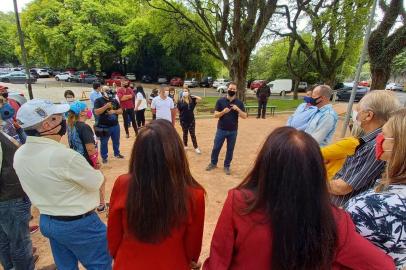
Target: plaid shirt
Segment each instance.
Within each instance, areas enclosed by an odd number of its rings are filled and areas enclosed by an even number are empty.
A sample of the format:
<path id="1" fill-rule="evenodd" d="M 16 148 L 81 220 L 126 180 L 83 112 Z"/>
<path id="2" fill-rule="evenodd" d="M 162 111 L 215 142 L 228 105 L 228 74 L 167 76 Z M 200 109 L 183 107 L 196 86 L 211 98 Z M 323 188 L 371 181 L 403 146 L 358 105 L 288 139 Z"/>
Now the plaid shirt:
<path id="1" fill-rule="evenodd" d="M 374 186 L 376 180 L 380 178 L 384 170 L 385 162 L 380 160 L 377 160 L 375 156 L 375 142 L 376 136 L 383 130 L 380 128 L 360 138 L 360 145 L 358 146 L 354 155 L 348 156 L 341 170 L 335 175 L 334 179 L 341 179 L 351 186 L 353 190 L 349 193 L 343 196 L 338 196 L 332 195 L 332 202 L 338 206 L 342 206 L 351 198 L 361 193 Z"/>

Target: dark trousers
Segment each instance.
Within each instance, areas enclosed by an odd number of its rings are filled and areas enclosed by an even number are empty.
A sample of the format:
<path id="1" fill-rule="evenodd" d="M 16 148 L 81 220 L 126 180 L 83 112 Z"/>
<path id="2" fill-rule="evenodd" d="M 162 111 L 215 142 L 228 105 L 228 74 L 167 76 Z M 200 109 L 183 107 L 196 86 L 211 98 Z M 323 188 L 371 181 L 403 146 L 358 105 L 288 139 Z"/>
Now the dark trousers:
<path id="1" fill-rule="evenodd" d="M 16 270 L 34 270 L 34 264 L 32 250 L 32 244 L 29 229 L 29 221 L 31 216 L 30 212 L 31 204 L 28 198 L 23 198 L 13 199 L 0 202 L 0 263 L 5 270 L 15 269 Z"/>
<path id="2" fill-rule="evenodd" d="M 145 109 L 140 110 L 136 111 L 136 118 L 138 127 L 145 126 Z"/>
<path id="3" fill-rule="evenodd" d="M 266 113 L 267 101 L 268 100 L 258 100 L 258 111 L 257 118 L 261 117 L 262 114 L 262 118 L 265 118 Z"/>
<path id="4" fill-rule="evenodd" d="M 226 157 L 224 161 L 224 167 L 230 167 L 231 162 L 233 157 L 233 153 L 236 142 L 237 134 L 237 130 L 231 131 L 223 130 L 218 128 L 215 136 L 214 143 L 211 155 L 211 162 L 213 165 L 217 165 L 218 161 L 218 157 L 225 140 L 227 140 L 227 146 Z"/>
<path id="5" fill-rule="evenodd" d="M 195 121 L 194 119 L 191 123 L 187 122 L 180 122 L 182 128 L 183 134 L 183 140 L 184 146 L 187 146 L 188 140 L 188 133 L 190 133 L 190 134 L 194 148 L 198 148 L 198 146 L 195 133 Z"/>
<path id="6" fill-rule="evenodd" d="M 117 156 L 120 154 L 119 145 L 120 147 L 120 128 L 118 124 L 117 125 L 110 127 L 108 127 L 108 133 L 104 136 L 100 137 L 100 149 L 101 155 L 103 159 L 107 159 L 108 157 L 108 142 L 110 137 L 111 137 L 113 145 L 114 155 Z"/>
<path id="7" fill-rule="evenodd" d="M 139 134 L 138 133 L 137 123 L 136 122 L 134 109 L 123 109 L 124 126 L 126 134 L 128 135 L 129 133 L 129 124 L 130 122 L 131 121 L 135 134 Z M 129 120 L 130 118 L 130 121 Z"/>

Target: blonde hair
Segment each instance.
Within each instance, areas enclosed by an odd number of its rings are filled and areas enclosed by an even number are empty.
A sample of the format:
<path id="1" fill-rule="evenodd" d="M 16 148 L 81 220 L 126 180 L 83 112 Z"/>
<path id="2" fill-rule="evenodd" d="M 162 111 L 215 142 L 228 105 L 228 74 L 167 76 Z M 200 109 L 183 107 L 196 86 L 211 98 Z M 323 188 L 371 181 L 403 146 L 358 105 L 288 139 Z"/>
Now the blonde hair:
<path id="1" fill-rule="evenodd" d="M 182 101 L 188 104 L 190 103 L 191 99 L 190 95 L 190 91 L 188 87 L 184 87 L 182 90 L 182 91 L 187 90 L 187 91 L 189 94 L 186 98 L 183 94 L 182 97 Z"/>
<path id="2" fill-rule="evenodd" d="M 105 91 L 111 90 L 110 89 L 110 87 L 106 85 L 104 85 L 103 87 L 102 85 L 102 90 Z"/>
<path id="3" fill-rule="evenodd" d="M 389 91 L 383 90 L 375 90 L 366 94 L 360 101 L 358 106 L 363 110 L 369 110 L 374 113 L 374 117 L 383 124 L 387 122 L 393 112 L 397 111 L 401 108 L 401 104 L 395 94 Z"/>
<path id="4" fill-rule="evenodd" d="M 73 128 L 74 124 L 78 121 L 79 117 L 79 115 L 76 115 L 73 111 L 69 111 L 68 113 L 67 122 L 68 127 Z"/>
<path id="5" fill-rule="evenodd" d="M 406 109 L 400 109 L 399 111 L 395 112 L 385 125 L 392 133 L 392 136 L 394 140 L 393 149 L 391 153 L 391 158 L 387 165 L 387 176 L 386 183 L 406 183 L 406 139 L 405 135 L 406 131 Z"/>

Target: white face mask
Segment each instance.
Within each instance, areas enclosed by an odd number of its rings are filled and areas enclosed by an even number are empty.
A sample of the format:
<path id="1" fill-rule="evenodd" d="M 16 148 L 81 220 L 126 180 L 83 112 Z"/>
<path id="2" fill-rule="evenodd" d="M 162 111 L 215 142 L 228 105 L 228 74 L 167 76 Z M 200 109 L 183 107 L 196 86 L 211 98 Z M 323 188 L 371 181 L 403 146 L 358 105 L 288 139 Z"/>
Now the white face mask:
<path id="1" fill-rule="evenodd" d="M 185 97 L 188 97 L 189 95 L 189 93 L 187 92 L 183 92 L 183 96 Z"/>
<path id="2" fill-rule="evenodd" d="M 361 127 L 361 120 L 360 122 L 357 118 L 358 114 L 358 112 L 354 110 L 352 112 L 352 119 L 355 126 L 360 127 Z"/>
<path id="3" fill-rule="evenodd" d="M 69 103 L 73 102 L 76 100 L 74 98 L 70 97 L 66 98 L 66 101 Z"/>
<path id="4" fill-rule="evenodd" d="M 169 91 L 165 91 L 164 95 L 167 97 L 168 95 L 169 97 Z"/>

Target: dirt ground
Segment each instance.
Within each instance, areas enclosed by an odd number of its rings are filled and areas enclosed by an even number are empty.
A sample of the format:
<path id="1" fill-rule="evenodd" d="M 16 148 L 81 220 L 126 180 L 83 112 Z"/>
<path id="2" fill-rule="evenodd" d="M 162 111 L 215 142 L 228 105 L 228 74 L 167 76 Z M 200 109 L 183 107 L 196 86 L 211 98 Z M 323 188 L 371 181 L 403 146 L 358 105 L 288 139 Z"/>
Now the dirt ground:
<path id="1" fill-rule="evenodd" d="M 283 114 L 265 119 L 257 119 L 251 116 L 245 120 L 240 119 L 239 126 L 238 136 L 231 168 L 231 176 L 225 175 L 222 168 L 225 152 L 224 145 L 219 158 L 219 168 L 210 172 L 206 172 L 205 168 L 210 161 L 210 155 L 216 129 L 217 120 L 213 119 L 198 119 L 196 122 L 196 133 L 199 146 L 202 151 L 202 155 L 198 155 L 191 149 L 187 150 L 187 154 L 189 161 L 192 173 L 197 180 L 203 185 L 207 192 L 206 205 L 206 212 L 204 228 L 203 244 L 200 259 L 203 262 L 207 257 L 209 253 L 210 243 L 215 226 L 228 190 L 236 186 L 244 177 L 250 168 L 263 141 L 266 137 L 274 128 L 285 125 L 288 116 Z M 108 164 L 104 165 L 102 170 L 107 178 L 106 191 L 107 200 L 108 200 L 116 177 L 127 172 L 128 163 L 134 139 L 134 134 L 130 134 L 130 138 L 127 139 L 122 135 L 120 150 L 125 157 L 124 161 L 111 158 Z M 37 252 L 40 256 L 37 267 L 39 269 L 54 262 L 53 259 L 48 239 L 42 236 L 40 232 L 38 232 L 32 236 L 33 245 L 38 248 Z M 340 115 L 345 112 L 346 104 L 337 104 L 335 108 Z M 38 210 L 33 207 L 34 219 L 31 224 L 38 224 L 39 215 Z M 336 137 L 340 133 L 342 123 L 340 122 L 336 133 Z M 182 130 L 177 122 L 176 127 L 180 135 Z M 101 213 L 100 217 L 106 222 L 106 215 Z M 123 128 L 121 133 L 125 135 Z M 110 153 L 112 153 L 110 144 Z"/>

